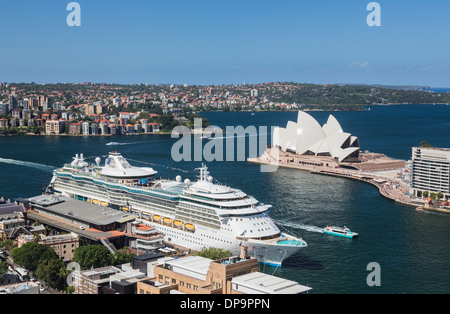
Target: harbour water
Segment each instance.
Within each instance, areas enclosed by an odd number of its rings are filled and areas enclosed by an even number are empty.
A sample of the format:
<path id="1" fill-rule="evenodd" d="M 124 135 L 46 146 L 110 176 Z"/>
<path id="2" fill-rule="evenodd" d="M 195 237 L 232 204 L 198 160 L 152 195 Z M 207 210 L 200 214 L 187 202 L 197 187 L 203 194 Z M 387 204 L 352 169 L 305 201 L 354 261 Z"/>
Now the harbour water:
<path id="1" fill-rule="evenodd" d="M 304 239 L 309 245 L 285 261 L 282 268 L 276 269 L 262 266 L 260 270 L 313 287 L 312 293 L 450 293 L 450 271 L 447 264 L 450 259 L 450 215 L 418 212 L 414 208 L 398 204 L 381 196 L 374 186 L 343 178 L 315 175 L 305 171 L 279 168 L 276 172 L 268 173 L 260 172 L 260 166 L 242 161 L 207 162 L 212 175 L 222 183 L 240 188 L 262 202 L 274 205 L 270 215 L 278 224 L 281 230 L 286 230 Z M 178 140 L 166 135 L 142 135 L 115 137 L 0 137 L 0 195 L 10 199 L 40 195 L 42 184 L 48 183 L 51 178 L 52 169 L 70 161 L 76 153 L 83 153 L 86 157 L 103 156 L 112 150 L 117 149 L 127 158 L 151 163 L 163 178 L 179 176 L 193 180 L 197 174 L 191 171 L 202 163 L 190 161 L 174 162 L 171 157 L 172 145 Z M 333 112 L 345 131 L 359 137 L 362 149 L 386 154 L 391 157 L 407 160 L 411 157 L 411 148 L 424 140 L 435 146 L 450 147 L 450 105 L 409 105 L 405 106 L 375 106 L 370 111 L 354 112 Z M 213 124 L 222 127 L 234 125 L 277 126 L 285 126 L 288 120 L 296 120 L 297 112 L 257 112 L 254 116 L 247 112 L 212 112 L 204 114 Z M 328 225 L 346 226 L 360 235 L 354 239 L 339 238 L 323 234 L 319 230 Z M 381 286 L 368 287 L 366 280 L 371 271 L 365 268 L 372 262 L 380 264 Z M 325 123 L 330 112 L 309 112 L 321 124 Z M 130 162 L 138 166 L 142 164 Z"/>

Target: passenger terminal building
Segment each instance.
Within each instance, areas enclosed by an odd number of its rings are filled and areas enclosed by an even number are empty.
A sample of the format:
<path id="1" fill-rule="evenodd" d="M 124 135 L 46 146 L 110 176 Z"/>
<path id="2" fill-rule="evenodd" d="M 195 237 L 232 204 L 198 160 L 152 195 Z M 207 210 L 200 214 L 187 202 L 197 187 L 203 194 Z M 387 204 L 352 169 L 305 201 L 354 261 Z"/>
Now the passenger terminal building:
<path id="1" fill-rule="evenodd" d="M 450 148 L 421 147 L 412 147 L 412 164 L 411 187 L 415 196 L 417 197 L 421 197 L 424 191 L 437 193 L 441 192 L 446 199 L 450 198 Z"/>

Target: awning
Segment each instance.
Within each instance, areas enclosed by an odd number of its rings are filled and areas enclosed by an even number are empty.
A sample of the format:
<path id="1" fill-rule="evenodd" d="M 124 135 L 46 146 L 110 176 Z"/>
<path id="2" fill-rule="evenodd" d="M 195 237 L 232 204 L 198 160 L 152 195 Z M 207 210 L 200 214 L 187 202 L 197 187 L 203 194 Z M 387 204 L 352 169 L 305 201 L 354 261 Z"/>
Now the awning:
<path id="1" fill-rule="evenodd" d="M 135 215 L 129 215 L 124 217 L 123 217 L 117 220 L 116 221 L 116 222 L 121 223 L 123 223 L 134 220 L 139 217 Z"/>

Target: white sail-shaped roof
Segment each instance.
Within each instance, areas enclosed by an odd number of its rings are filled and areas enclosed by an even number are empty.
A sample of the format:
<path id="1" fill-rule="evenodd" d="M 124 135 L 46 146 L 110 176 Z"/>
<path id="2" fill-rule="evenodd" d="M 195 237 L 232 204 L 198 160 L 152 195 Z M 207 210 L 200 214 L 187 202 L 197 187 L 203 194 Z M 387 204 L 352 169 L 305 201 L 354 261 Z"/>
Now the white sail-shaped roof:
<path id="1" fill-rule="evenodd" d="M 312 147 L 317 143 L 321 141 L 326 137 L 319 123 L 311 116 L 301 111 L 299 111 L 297 123 L 298 125 L 298 135 L 296 139 L 296 148 L 297 154 L 303 154 L 307 152 Z"/>
<path id="2" fill-rule="evenodd" d="M 277 146 L 280 147 L 283 145 L 281 144 L 285 133 L 285 129 L 280 127 L 276 127 L 273 129 L 272 140 L 272 146 L 277 147 Z"/>
<path id="3" fill-rule="evenodd" d="M 330 115 L 327 122 L 323 127 L 323 130 L 327 137 L 335 133 L 343 133 L 343 130 L 341 126 L 334 116 L 332 115 Z"/>
<path id="4" fill-rule="evenodd" d="M 349 133 L 345 133 L 336 118 L 331 114 L 323 127 L 311 116 L 305 112 L 299 111 L 298 115 L 297 122 L 288 121 L 286 128 L 275 128 L 273 136 L 273 146 L 279 146 L 284 151 L 293 151 L 300 155 L 307 153 L 312 153 L 315 155 L 330 155 L 340 162 L 349 157 L 357 157 L 359 153 L 359 141 L 357 137 L 353 136 Z"/>
<path id="5" fill-rule="evenodd" d="M 297 123 L 290 121 L 288 121 L 285 133 L 284 141 L 282 143 L 282 147 L 284 151 L 288 150 L 292 151 L 296 151 L 296 141 L 298 133 L 298 130 Z"/>

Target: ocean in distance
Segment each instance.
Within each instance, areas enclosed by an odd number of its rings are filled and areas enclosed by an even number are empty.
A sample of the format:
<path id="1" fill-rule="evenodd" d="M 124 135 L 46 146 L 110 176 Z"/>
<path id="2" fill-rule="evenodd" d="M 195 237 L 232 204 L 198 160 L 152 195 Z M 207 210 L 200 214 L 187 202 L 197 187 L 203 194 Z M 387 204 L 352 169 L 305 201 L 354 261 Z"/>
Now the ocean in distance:
<path id="1" fill-rule="evenodd" d="M 282 231 L 287 231 L 303 238 L 309 245 L 286 260 L 282 268 L 260 267 L 264 272 L 296 281 L 313 288 L 310 293 L 337 294 L 368 293 L 410 294 L 423 293 L 450 293 L 450 271 L 447 264 L 450 259 L 450 215 L 418 212 L 414 208 L 396 203 L 381 196 L 376 188 L 370 185 L 349 179 L 310 174 L 306 171 L 281 168 L 272 173 L 261 173 L 259 165 L 240 161 L 206 162 L 213 177 L 222 183 L 241 189 L 264 203 L 273 204 L 270 214 Z M 127 158 L 151 163 L 161 176 L 173 178 L 177 175 L 194 180 L 197 174 L 193 171 L 201 162 L 188 161 L 174 162 L 171 157 L 172 146 L 177 140 L 168 135 L 142 135 L 138 136 L 103 137 L 52 137 L 42 136 L 0 137 L 0 195 L 11 199 L 34 196 L 41 193 L 41 186 L 50 182 L 53 169 L 71 161 L 75 153 L 84 153 L 85 157 L 104 156 L 112 150 L 118 150 Z M 450 147 L 450 105 L 397 105 L 393 106 L 373 106 L 370 111 L 346 112 L 332 112 L 345 131 L 359 137 L 362 150 L 384 153 L 390 157 L 407 160 L 411 158 L 411 147 L 425 140 L 437 147 Z M 216 126 L 267 126 L 269 131 L 271 126 L 285 126 L 288 120 L 296 120 L 297 112 L 257 112 L 254 116 L 247 112 L 209 112 L 203 114 Z M 353 240 L 323 235 L 319 230 L 328 225 L 346 226 L 360 234 Z M 366 269 L 371 261 L 380 264 L 381 286 L 368 287 L 366 280 L 371 271 Z M 309 112 L 321 124 L 325 123 L 330 112 Z M 130 162 L 137 166 L 143 165 L 134 161 Z"/>

